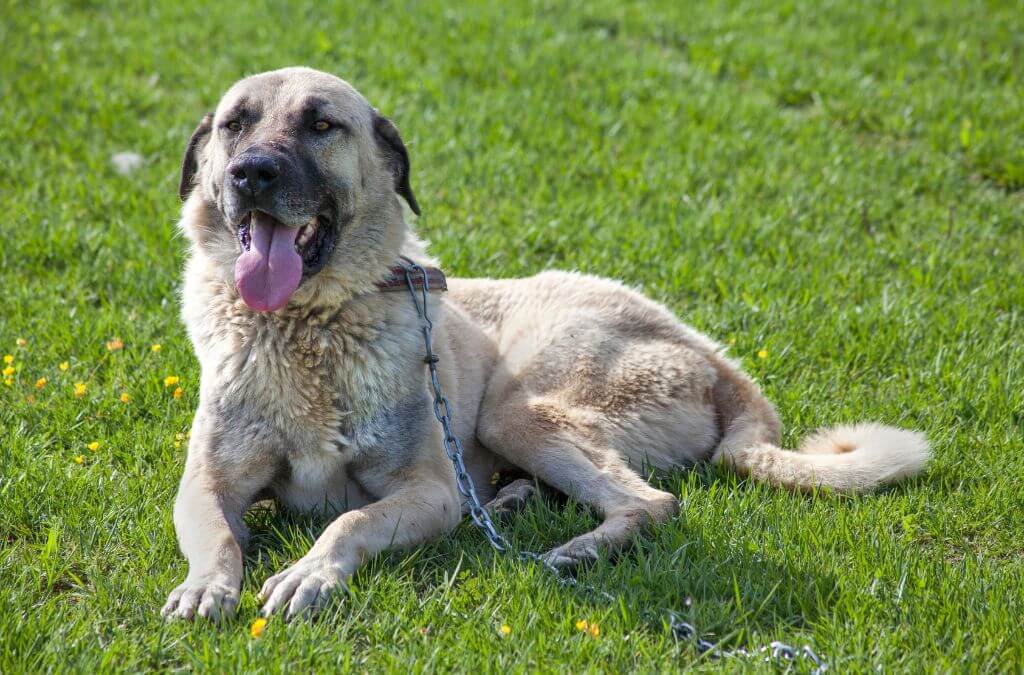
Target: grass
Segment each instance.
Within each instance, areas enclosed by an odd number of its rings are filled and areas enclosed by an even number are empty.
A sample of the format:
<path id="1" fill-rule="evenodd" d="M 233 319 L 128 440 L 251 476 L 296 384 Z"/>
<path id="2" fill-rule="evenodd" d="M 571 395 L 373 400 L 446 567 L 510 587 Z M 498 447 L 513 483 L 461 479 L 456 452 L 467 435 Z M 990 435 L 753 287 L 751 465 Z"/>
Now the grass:
<path id="1" fill-rule="evenodd" d="M 1019 3 L 909 2 L 559 3 L 246 3 L 0 2 L 0 288 L 0 352 L 14 356 L 15 373 L 0 395 L 0 670 L 426 671 L 774 670 L 759 660 L 715 663 L 642 616 L 647 607 L 677 608 L 712 639 L 747 648 L 775 640 L 814 647 L 836 671 L 1006 671 L 1024 668 L 1022 501 L 1024 242 L 1024 23 Z M 779 406 L 789 444 L 817 426 L 868 418 L 923 429 L 937 455 L 927 475 L 862 499 L 792 495 L 706 468 L 656 478 L 684 502 L 682 515 L 617 562 L 600 561 L 584 578 L 622 598 L 610 604 L 559 587 L 538 570 L 495 556 L 468 524 L 437 544 L 376 559 L 355 577 L 349 596 L 317 622 L 270 623 L 260 639 L 249 637 L 260 582 L 305 551 L 324 523 L 257 510 L 239 618 L 225 627 L 161 623 L 157 610 L 187 570 L 176 548 L 170 508 L 185 454 L 174 437 L 187 431 L 197 399 L 198 367 L 176 312 L 184 243 L 175 233 L 177 170 L 187 134 L 227 86 L 244 74 L 289 64 L 309 64 L 349 79 L 399 124 L 413 157 L 413 184 L 425 211 L 418 226 L 453 275 L 516 276 L 558 266 L 618 277 L 638 286 L 731 348 Z M 512 523 L 509 533 L 520 546 L 540 550 L 594 525 L 594 515 L 576 506 L 540 501 Z M 127 149 L 146 159 L 130 177 L 116 174 L 108 158 Z M 575 629 L 581 618 L 600 625 L 597 638 Z M 180 376 L 181 399 L 162 380 Z"/>

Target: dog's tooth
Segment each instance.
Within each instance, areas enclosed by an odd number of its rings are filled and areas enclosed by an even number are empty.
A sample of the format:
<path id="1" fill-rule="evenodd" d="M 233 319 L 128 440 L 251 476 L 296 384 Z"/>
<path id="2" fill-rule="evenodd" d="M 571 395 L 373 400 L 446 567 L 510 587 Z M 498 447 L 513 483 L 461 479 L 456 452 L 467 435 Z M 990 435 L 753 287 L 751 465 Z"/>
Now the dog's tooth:
<path id="1" fill-rule="evenodd" d="M 299 231 L 296 240 L 296 251 L 304 247 L 309 243 L 312 238 L 314 231 L 309 225 L 304 225 Z"/>

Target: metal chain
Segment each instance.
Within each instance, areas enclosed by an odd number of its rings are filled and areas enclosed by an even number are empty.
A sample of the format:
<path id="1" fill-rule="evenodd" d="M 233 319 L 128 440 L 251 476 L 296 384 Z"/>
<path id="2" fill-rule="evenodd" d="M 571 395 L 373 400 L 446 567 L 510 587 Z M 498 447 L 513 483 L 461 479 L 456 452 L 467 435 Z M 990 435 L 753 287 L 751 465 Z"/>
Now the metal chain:
<path id="1" fill-rule="evenodd" d="M 429 288 L 428 276 L 424 268 L 403 255 L 401 259 L 408 288 L 419 319 L 425 352 L 424 361 L 428 368 L 433 395 L 433 411 L 443 430 L 443 447 L 454 468 L 457 488 L 469 506 L 469 513 L 473 522 L 485 535 L 493 548 L 502 553 L 514 553 L 513 549 L 506 538 L 499 532 L 489 514 L 480 503 L 473 481 L 464 463 L 461 443 L 452 427 L 452 412 L 450 403 L 443 393 L 438 377 L 437 363 L 439 359 L 432 347 L 432 325 L 427 308 Z M 699 654 L 708 654 L 712 658 L 735 657 L 749 658 L 766 653 L 765 660 L 782 664 L 801 658 L 815 664 L 811 675 L 819 675 L 827 670 L 827 666 L 808 645 L 798 650 L 784 643 L 775 641 L 752 652 L 745 649 L 722 650 L 714 643 L 700 637 L 695 627 L 681 618 L 677 612 L 668 609 L 660 614 L 647 609 L 641 613 L 649 618 L 668 620 L 668 626 L 676 640 L 693 643 Z M 582 591 L 617 604 L 617 597 L 566 574 L 539 554 L 528 551 L 520 551 L 516 553 L 520 559 L 539 564 L 548 570 L 560 585 Z M 421 290 L 418 296 L 415 286 L 414 274 L 422 280 Z"/>

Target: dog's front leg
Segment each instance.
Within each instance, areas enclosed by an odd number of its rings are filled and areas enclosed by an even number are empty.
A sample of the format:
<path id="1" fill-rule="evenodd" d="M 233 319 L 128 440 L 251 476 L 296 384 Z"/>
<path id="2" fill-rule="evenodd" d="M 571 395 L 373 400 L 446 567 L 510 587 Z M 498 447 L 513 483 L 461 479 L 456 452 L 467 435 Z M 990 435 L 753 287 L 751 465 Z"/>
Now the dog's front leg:
<path id="1" fill-rule="evenodd" d="M 224 455 L 235 455 L 239 453 L 224 453 L 218 446 L 222 435 L 207 432 L 211 427 L 200 412 L 193 427 L 188 457 L 174 507 L 174 522 L 180 547 L 189 563 L 189 570 L 185 581 L 171 592 L 162 612 L 165 617 L 191 619 L 197 615 L 217 621 L 233 614 L 238 602 L 242 576 L 242 552 L 248 533 L 242 517 L 253 498 L 269 479 L 256 463 L 223 460 Z"/>
<path id="2" fill-rule="evenodd" d="M 284 571 L 267 580 L 261 592 L 264 616 L 286 608 L 288 620 L 308 609 L 316 609 L 333 593 L 343 588 L 345 583 L 364 561 L 390 548 L 414 546 L 433 539 L 456 525 L 461 518 L 461 508 L 451 471 L 435 464 L 428 469 L 403 472 L 384 481 L 377 480 L 374 487 L 386 493 L 380 500 L 360 509 L 344 513 L 328 526 L 305 556 Z"/>

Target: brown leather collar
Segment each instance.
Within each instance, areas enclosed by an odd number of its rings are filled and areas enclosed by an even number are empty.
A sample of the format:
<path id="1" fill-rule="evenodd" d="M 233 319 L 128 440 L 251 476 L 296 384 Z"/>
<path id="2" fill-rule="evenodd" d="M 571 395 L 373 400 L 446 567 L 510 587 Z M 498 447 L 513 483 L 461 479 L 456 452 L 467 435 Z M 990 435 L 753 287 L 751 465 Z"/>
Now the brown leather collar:
<path id="1" fill-rule="evenodd" d="M 388 276 L 375 284 L 380 291 L 387 292 L 408 290 L 408 283 L 405 268 L 399 265 L 390 268 Z M 430 291 L 447 291 L 447 281 L 445 275 L 439 268 L 423 266 L 422 270 L 426 273 L 428 286 Z M 423 276 L 417 271 L 410 271 L 409 276 L 415 289 L 423 287 Z"/>

